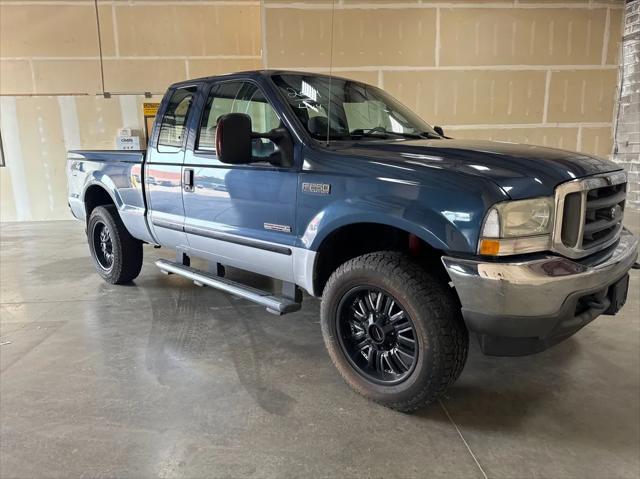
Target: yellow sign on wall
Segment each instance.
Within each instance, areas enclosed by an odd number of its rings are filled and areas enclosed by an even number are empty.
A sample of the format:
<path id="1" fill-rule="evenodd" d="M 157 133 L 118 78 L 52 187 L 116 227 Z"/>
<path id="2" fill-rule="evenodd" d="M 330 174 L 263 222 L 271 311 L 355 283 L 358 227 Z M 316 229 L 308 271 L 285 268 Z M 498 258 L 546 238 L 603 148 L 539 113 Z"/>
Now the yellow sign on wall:
<path id="1" fill-rule="evenodd" d="M 155 118 L 159 108 L 160 103 L 143 102 L 143 112 L 145 124 L 145 142 L 148 146 L 150 136 Z"/>
<path id="2" fill-rule="evenodd" d="M 148 116 L 155 117 L 155 114 L 156 115 L 160 105 L 160 103 L 149 103 L 145 102 L 144 104 L 143 102 L 143 112 L 145 117 L 150 117 Z"/>

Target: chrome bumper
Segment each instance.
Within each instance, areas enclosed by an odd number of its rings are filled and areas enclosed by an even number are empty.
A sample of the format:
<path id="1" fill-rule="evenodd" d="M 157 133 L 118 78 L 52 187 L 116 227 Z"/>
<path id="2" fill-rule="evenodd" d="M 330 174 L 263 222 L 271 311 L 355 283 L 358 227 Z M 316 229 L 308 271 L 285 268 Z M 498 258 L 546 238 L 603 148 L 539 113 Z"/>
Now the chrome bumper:
<path id="1" fill-rule="evenodd" d="M 636 261 L 638 241 L 628 230 L 623 229 L 618 243 L 613 251 L 591 263 L 551 255 L 533 260 L 520 262 L 496 262 L 448 257 L 441 258 L 459 296 L 464 317 L 469 329 L 484 335 L 523 338 L 543 338 L 554 332 L 562 321 L 575 323 L 575 331 L 605 310 L 597 311 L 589 317 L 577 318 L 577 305 L 581 298 L 594 293 L 606 294 L 607 288 L 625 275 Z"/>

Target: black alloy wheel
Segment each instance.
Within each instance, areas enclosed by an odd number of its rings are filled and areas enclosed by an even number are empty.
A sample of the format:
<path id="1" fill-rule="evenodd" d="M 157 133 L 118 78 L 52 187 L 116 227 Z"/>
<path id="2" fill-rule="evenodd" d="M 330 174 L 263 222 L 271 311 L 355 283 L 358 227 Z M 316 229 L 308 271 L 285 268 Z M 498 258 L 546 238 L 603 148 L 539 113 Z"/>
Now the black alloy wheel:
<path id="1" fill-rule="evenodd" d="M 138 276 L 142 267 L 143 255 L 142 242 L 131 236 L 120 218 L 117 208 L 113 205 L 95 207 L 90 214 L 87 226 L 87 238 L 91 254 L 98 273 L 106 282 L 113 284 L 123 284 L 129 282 Z"/>
<path id="2" fill-rule="evenodd" d="M 110 231 L 108 227 L 105 223 L 99 221 L 94 224 L 93 231 L 93 244 L 96 258 L 98 265 L 106 271 L 112 270 L 114 260 L 113 245 Z"/>
<path id="3" fill-rule="evenodd" d="M 370 381 L 383 385 L 392 385 L 400 383 L 412 373 L 419 353 L 416 332 L 412 320 L 400 303 L 389 293 L 377 287 L 359 286 L 348 291 L 341 300 L 336 318 L 338 337 L 347 358 L 357 372 Z"/>
<path id="4" fill-rule="evenodd" d="M 438 272 L 430 271 L 405 253 L 393 251 L 377 251 L 347 260 L 332 273 L 323 290 L 320 312 L 323 338 L 332 361 L 343 378 L 355 391 L 376 402 L 403 412 L 413 411 L 435 401 L 459 376 L 465 364 L 468 348 L 468 334 L 455 293 Z"/>

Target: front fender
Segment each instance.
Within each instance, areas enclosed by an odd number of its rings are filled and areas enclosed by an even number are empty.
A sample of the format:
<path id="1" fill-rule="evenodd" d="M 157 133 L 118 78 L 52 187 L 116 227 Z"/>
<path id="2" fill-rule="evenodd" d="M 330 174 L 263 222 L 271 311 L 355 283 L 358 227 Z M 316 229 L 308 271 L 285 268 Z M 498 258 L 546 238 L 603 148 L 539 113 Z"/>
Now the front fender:
<path id="1" fill-rule="evenodd" d="M 449 237 L 457 244 L 464 245 L 465 241 L 463 235 L 440 220 L 434 221 L 428 221 L 432 228 L 422 227 L 405 219 L 388 214 L 380 214 L 364 211 L 344 211 L 344 205 L 333 205 L 318 214 L 307 227 L 302 237 L 302 246 L 313 251 L 317 251 L 322 243 L 330 234 L 344 226 L 361 223 L 378 224 L 395 227 L 413 234 L 419 237 L 433 247 L 440 250 L 448 250 L 449 246 L 438 233 L 445 229 L 449 229 Z"/>
<path id="2" fill-rule="evenodd" d="M 372 223 L 392 226 L 416 235 L 435 249 L 448 252 L 475 253 L 480 229 L 485 213 L 490 205 L 503 198 L 503 193 L 496 188 L 495 195 L 489 194 L 492 190 L 483 189 L 478 185 L 474 188 L 450 190 L 446 185 L 439 187 L 415 185 L 393 185 L 386 187 L 377 184 L 373 187 L 360 184 L 362 190 L 358 196 L 351 195 L 331 201 L 315 211 L 304 224 L 300 225 L 300 246 L 317 252 L 322 243 L 331 233 L 344 226 L 359 223 Z M 321 199 L 302 199 L 301 219 L 313 209 L 309 206 L 320 206 Z M 341 190 L 356 193 L 352 185 Z"/>

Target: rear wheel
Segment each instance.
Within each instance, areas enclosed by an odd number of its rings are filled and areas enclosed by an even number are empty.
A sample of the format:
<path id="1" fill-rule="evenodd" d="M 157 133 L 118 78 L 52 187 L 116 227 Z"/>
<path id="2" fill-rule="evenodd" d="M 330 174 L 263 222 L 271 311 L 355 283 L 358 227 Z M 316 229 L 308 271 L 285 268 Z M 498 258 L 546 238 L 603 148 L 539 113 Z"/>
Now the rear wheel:
<path id="1" fill-rule="evenodd" d="M 468 348 L 468 334 L 460 315 L 459 307 L 447 285 L 402 254 L 394 252 L 377 252 L 355 258 L 343 264 L 333 273 L 324 290 L 321 309 L 321 323 L 326 346 L 335 365 L 345 380 L 359 393 L 386 406 L 403 411 L 415 410 L 437 399 L 459 376 L 466 360 Z"/>
<path id="2" fill-rule="evenodd" d="M 138 276 L 142 266 L 143 253 L 142 248 L 142 242 L 132 237 L 126 229 L 119 216 L 115 206 L 97 206 L 91 213 L 88 224 L 87 234 L 90 251 L 98 272 L 107 282 L 114 284 L 120 284 L 129 282 Z"/>

